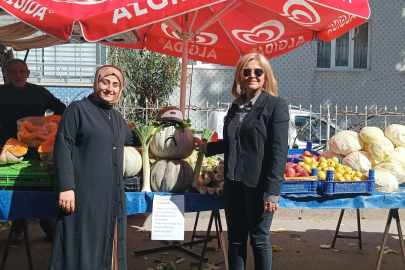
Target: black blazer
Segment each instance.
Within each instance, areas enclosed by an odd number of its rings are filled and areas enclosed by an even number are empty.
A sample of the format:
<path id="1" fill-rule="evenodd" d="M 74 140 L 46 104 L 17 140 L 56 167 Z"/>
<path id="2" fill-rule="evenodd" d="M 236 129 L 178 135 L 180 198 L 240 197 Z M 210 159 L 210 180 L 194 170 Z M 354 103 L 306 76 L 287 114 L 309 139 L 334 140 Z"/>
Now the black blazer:
<path id="1" fill-rule="evenodd" d="M 273 195 L 280 195 L 281 185 L 284 181 L 284 172 L 288 150 L 288 134 L 289 118 L 288 105 L 284 99 L 270 95 L 266 92 L 262 92 L 248 114 L 244 117 L 240 130 L 239 137 L 237 137 L 239 147 L 238 152 L 240 155 L 242 180 L 248 187 L 258 187 L 263 188 L 263 191 Z M 236 112 L 238 105 L 234 103 L 229 110 L 225 118 L 222 141 L 208 143 L 207 148 L 208 156 L 224 153 L 225 173 L 227 170 L 227 164 L 229 152 L 228 127 L 230 121 Z"/>

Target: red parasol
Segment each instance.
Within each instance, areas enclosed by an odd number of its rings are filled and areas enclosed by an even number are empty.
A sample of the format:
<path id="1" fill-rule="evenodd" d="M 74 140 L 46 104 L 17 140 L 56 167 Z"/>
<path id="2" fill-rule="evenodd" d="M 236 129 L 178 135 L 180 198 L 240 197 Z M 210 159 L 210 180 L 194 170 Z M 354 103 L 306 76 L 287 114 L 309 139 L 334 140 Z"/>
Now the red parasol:
<path id="1" fill-rule="evenodd" d="M 141 42 L 134 44 L 117 44 L 117 46 L 140 49 L 145 48 L 152 51 L 182 58 L 183 63 L 180 107 L 183 113 L 185 109 L 187 58 L 195 60 L 231 66 L 235 66 L 242 55 L 252 51 L 260 52 L 268 58 L 275 57 L 293 50 L 307 42 L 316 39 L 331 41 L 344 33 L 365 22 L 371 13 L 367 0 L 280 0 L 276 1 L 262 0 L 229 0 L 224 2 L 211 4 L 190 12 L 137 29 Z"/>
<path id="2" fill-rule="evenodd" d="M 252 51 L 258 51 L 270 58 L 289 52 L 309 41 L 316 39 L 330 41 L 366 21 L 370 14 L 368 0 L 214 0 L 124 0 L 118 1 L 100 0 L 4 0 L 0 2 L 0 7 L 27 24 L 62 40 L 68 40 L 75 27 L 80 27 L 84 39 L 88 41 L 102 41 L 111 36 L 131 30 L 136 29 L 136 38 L 141 42 L 133 43 L 115 43 L 110 45 L 139 49 L 145 48 L 152 51 L 174 56 L 182 57 L 182 74 L 180 108 L 184 114 L 185 106 L 187 66 L 187 58 L 201 61 L 231 66 L 235 66 L 241 56 Z"/>

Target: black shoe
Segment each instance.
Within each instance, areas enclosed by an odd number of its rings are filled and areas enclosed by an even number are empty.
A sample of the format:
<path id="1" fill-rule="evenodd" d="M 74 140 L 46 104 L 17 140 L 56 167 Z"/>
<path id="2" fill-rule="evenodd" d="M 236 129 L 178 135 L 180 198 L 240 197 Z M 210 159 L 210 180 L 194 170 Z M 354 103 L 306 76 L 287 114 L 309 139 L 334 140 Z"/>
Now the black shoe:
<path id="1" fill-rule="evenodd" d="M 54 236 L 54 231 L 49 231 L 51 232 L 47 232 L 46 235 L 46 240 L 49 242 L 53 242 Z"/>
<path id="2" fill-rule="evenodd" d="M 24 240 L 24 233 L 15 233 L 12 239 L 12 243 L 15 244 L 21 244 Z"/>

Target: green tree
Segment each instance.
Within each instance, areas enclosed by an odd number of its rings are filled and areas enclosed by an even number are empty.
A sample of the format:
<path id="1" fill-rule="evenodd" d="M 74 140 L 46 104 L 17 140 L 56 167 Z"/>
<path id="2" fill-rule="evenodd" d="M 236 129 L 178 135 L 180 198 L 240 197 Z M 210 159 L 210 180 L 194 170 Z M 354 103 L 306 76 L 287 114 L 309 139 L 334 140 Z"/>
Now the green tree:
<path id="1" fill-rule="evenodd" d="M 154 120 L 158 111 L 157 106 L 161 107 L 165 106 L 168 99 L 173 92 L 175 88 L 179 86 L 181 73 L 181 67 L 178 58 L 144 50 L 137 50 L 113 47 L 109 47 L 108 62 L 122 69 L 125 79 L 125 86 L 120 101 L 115 105 L 124 115 L 128 122 L 134 122 L 135 124 L 150 125 L 150 120 Z M 145 110 L 147 100 L 148 102 L 148 107 L 153 109 Z M 149 123 L 145 122 L 147 118 Z"/>

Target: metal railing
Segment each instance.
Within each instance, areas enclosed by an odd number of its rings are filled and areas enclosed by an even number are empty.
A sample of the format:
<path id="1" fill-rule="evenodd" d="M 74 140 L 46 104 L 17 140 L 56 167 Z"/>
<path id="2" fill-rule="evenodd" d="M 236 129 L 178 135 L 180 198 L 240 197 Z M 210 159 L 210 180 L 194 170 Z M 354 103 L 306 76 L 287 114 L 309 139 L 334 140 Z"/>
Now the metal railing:
<path id="1" fill-rule="evenodd" d="M 353 106 L 345 105 L 341 109 L 337 104 L 333 106 L 329 105 L 325 105 L 314 106 L 310 104 L 308 109 L 304 109 L 302 105 L 295 106 L 290 103 L 289 107 L 291 119 L 290 124 L 294 129 L 289 133 L 293 142 L 289 145 L 293 147 L 297 140 L 302 141 L 312 140 L 318 148 L 328 148 L 326 141 L 338 131 L 343 130 L 352 130 L 358 132 L 365 126 L 376 126 L 384 130 L 389 124 L 401 124 L 405 125 L 405 107 L 400 109 L 396 106 L 392 106 L 390 110 L 387 106 L 379 107 L 375 105 L 360 107 L 356 105 Z M 192 128 L 199 131 L 210 126 L 208 121 L 210 113 L 214 111 L 226 111 L 231 107 L 231 102 L 223 102 L 217 101 L 216 104 L 211 104 L 207 101 L 205 106 L 201 107 L 192 105 L 186 106 L 185 117 L 191 119 Z M 122 106 L 118 107 L 124 117 L 131 113 L 139 113 L 143 115 L 146 123 L 150 123 L 152 119 L 149 119 L 147 111 L 153 110 L 158 111 L 164 107 L 172 104 L 167 103 L 163 106 L 157 102 L 149 104 L 155 104 L 155 106 L 148 106 L 149 102 L 147 102 L 145 107 L 136 106 Z M 304 123 L 299 123 L 293 118 L 297 116 L 308 117 Z"/>

